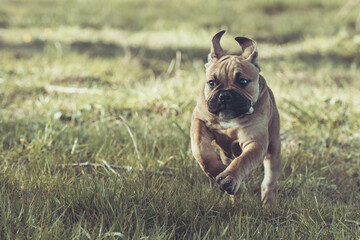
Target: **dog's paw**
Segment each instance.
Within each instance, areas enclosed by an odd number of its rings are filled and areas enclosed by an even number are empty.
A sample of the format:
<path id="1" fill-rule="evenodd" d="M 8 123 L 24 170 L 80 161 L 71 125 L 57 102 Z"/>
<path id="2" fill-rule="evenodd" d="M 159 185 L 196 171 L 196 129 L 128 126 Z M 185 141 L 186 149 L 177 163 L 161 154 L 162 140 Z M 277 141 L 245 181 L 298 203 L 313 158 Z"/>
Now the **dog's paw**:
<path id="1" fill-rule="evenodd" d="M 240 182 L 238 178 L 232 174 L 226 171 L 225 171 L 216 176 L 216 180 L 219 185 L 221 190 L 225 191 L 229 194 L 235 194 L 238 190 L 240 186 Z"/>
<path id="2" fill-rule="evenodd" d="M 278 187 L 276 184 L 276 186 L 269 189 L 267 188 L 262 188 L 261 199 L 263 207 L 268 208 L 270 207 L 276 198 L 277 194 Z"/>

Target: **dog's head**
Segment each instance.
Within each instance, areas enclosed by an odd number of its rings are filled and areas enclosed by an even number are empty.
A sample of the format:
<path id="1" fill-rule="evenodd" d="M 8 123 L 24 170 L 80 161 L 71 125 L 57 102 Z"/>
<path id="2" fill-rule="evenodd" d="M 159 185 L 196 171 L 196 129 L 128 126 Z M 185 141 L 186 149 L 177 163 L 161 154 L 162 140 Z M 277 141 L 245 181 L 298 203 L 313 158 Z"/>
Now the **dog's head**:
<path id="1" fill-rule="evenodd" d="M 222 120 L 235 118 L 245 114 L 251 114 L 254 110 L 252 106 L 255 104 L 259 96 L 259 74 L 261 70 L 257 60 L 257 46 L 255 41 L 244 37 L 236 37 L 235 39 L 240 45 L 243 51 L 241 55 L 229 55 L 224 52 L 220 44 L 220 40 L 225 31 L 221 31 L 213 37 L 212 42 L 211 51 L 208 57 L 208 63 L 205 64 L 207 82 L 204 91 L 204 95 L 207 102 L 208 111 L 216 115 Z"/>

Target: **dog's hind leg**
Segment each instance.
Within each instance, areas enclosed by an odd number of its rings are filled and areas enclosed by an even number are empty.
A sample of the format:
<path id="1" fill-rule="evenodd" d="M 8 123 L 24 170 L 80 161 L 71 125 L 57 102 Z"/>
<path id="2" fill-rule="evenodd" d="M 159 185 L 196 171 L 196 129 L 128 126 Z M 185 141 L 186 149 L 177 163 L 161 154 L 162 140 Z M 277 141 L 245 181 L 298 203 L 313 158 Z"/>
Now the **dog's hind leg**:
<path id="1" fill-rule="evenodd" d="M 220 151 L 220 157 L 223 164 L 227 166 L 232 162 L 232 160 L 224 151 L 220 150 L 219 153 Z"/>
<path id="2" fill-rule="evenodd" d="M 220 158 L 221 158 L 222 163 L 226 166 L 227 166 L 231 163 L 233 159 L 230 153 L 231 153 L 231 147 L 228 146 L 231 146 L 231 141 L 226 141 L 226 144 L 224 144 L 221 146 L 218 144 L 216 140 L 214 140 L 213 142 L 212 140 L 212 145 L 218 150 Z M 224 138 L 223 141 L 225 141 Z"/>
<path id="3" fill-rule="evenodd" d="M 274 141 L 269 144 L 269 148 L 265 159 L 263 163 L 264 165 L 264 177 L 263 181 L 261 185 L 261 198 L 263 206 L 267 207 L 267 206 L 271 205 L 276 197 L 278 188 L 277 181 L 279 177 L 281 168 L 280 145 L 280 141 Z"/>

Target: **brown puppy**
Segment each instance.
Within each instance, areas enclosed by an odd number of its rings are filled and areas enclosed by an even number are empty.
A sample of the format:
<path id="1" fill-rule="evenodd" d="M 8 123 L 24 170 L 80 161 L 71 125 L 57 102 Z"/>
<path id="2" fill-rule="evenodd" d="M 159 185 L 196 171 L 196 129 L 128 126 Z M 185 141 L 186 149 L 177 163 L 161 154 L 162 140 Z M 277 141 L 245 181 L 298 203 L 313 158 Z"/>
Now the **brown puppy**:
<path id="1" fill-rule="evenodd" d="M 243 179 L 263 161 L 265 174 L 261 187 L 261 198 L 264 206 L 270 205 L 274 201 L 277 191 L 277 182 L 280 172 L 280 142 L 279 133 L 280 125 L 279 116 L 272 91 L 268 87 L 264 78 L 259 74 L 261 70 L 257 60 L 258 56 L 256 42 L 243 36 L 235 38 L 244 51 L 240 56 L 226 54 L 221 47 L 220 40 L 225 31 L 221 31 L 213 37 L 211 50 L 206 66 L 206 75 L 207 81 L 201 93 L 193 113 L 191 128 L 191 146 L 193 154 L 203 170 L 209 177 L 216 180 L 222 190 L 234 195 L 238 190 Z M 214 146 L 219 150 L 220 155 L 216 153 Z"/>

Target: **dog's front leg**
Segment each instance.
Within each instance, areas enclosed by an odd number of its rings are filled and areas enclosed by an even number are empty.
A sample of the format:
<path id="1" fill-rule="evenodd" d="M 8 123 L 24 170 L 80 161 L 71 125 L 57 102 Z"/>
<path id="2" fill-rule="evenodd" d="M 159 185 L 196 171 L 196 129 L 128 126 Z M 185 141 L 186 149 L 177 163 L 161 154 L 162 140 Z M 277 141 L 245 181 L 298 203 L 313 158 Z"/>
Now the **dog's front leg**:
<path id="1" fill-rule="evenodd" d="M 241 155 L 233 160 L 233 162 L 221 173 L 215 178 L 217 182 L 223 190 L 230 194 L 235 194 L 238 190 L 240 186 L 242 180 L 263 161 L 266 154 L 267 149 L 266 148 L 267 144 L 261 141 L 251 140 L 241 145 L 243 151 Z"/>
<path id="2" fill-rule="evenodd" d="M 198 162 L 203 170 L 210 178 L 215 179 L 217 175 L 225 170 L 226 166 L 222 163 L 219 155 L 215 152 L 214 148 L 211 143 L 214 138 L 215 138 L 213 134 L 208 130 L 204 122 L 198 119 L 193 119 L 191 127 L 191 146 L 193 154 L 195 158 Z"/>

